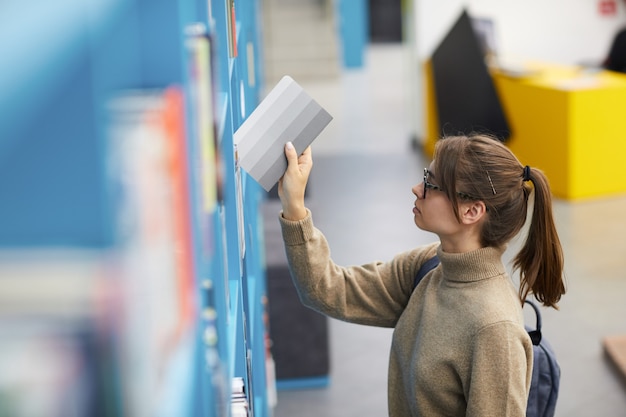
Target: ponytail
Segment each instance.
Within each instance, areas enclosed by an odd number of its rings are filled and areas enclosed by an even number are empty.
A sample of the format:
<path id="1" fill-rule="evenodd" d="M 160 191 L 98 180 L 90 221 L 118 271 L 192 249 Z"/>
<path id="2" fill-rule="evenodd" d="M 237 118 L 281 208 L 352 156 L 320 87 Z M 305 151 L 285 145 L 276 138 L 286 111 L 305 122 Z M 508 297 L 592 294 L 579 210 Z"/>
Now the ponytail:
<path id="1" fill-rule="evenodd" d="M 520 271 L 520 283 L 519 294 L 522 301 L 526 299 L 531 292 L 544 306 L 558 309 L 557 304 L 561 297 L 566 291 L 563 279 L 563 269 L 564 259 L 561 245 L 554 222 L 552 210 L 552 199 L 547 179 L 541 170 L 525 167 L 523 175 L 524 187 L 524 192 L 529 194 L 534 188 L 534 200 L 532 217 L 526 240 L 522 248 L 515 258 L 513 264 L 515 269 Z M 529 185 L 532 181 L 533 187 Z"/>

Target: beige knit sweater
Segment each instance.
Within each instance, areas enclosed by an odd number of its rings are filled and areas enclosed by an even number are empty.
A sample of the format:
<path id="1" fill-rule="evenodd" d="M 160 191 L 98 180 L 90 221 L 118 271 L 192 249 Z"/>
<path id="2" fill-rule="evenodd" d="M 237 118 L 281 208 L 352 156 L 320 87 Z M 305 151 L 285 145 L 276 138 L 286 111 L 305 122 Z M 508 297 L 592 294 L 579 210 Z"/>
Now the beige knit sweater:
<path id="1" fill-rule="evenodd" d="M 532 373 L 532 345 L 523 325 L 522 308 L 515 289 L 501 260 L 503 250 L 489 247 L 462 254 L 443 253 L 438 243 L 414 249 L 398 255 L 390 262 L 375 262 L 361 266 L 340 267 L 331 260 L 329 247 L 323 234 L 315 228 L 309 211 L 305 219 L 293 222 L 280 217 L 285 246 L 292 277 L 304 304 L 326 315 L 349 322 L 395 328 L 391 347 L 388 378 L 388 399 L 389 415 L 393 417 L 414 416 L 474 416 L 487 417 L 524 416 Z M 421 265 L 437 252 L 442 263 L 413 290 L 414 277 Z"/>

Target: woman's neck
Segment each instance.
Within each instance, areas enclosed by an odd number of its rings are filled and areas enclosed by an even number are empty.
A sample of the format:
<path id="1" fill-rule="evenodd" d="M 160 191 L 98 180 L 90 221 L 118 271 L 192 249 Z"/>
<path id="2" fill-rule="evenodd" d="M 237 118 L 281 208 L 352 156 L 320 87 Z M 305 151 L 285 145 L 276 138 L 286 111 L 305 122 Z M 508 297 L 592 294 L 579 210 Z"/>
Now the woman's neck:
<path id="1" fill-rule="evenodd" d="M 461 234 L 457 234 L 450 236 L 439 236 L 441 243 L 442 251 L 449 253 L 463 253 L 473 251 L 482 248 L 479 236 L 474 233 L 465 233 Z"/>

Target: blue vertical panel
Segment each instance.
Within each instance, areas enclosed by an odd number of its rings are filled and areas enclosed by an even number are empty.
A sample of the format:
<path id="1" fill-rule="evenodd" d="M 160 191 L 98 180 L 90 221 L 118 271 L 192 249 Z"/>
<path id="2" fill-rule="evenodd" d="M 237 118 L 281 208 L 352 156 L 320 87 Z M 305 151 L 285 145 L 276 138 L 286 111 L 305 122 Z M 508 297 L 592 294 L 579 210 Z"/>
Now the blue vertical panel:
<path id="1" fill-rule="evenodd" d="M 76 37 L 72 40 L 70 49 L 63 52 L 62 60 L 65 71 L 43 88 L 39 79 L 32 83 L 41 87 L 41 93 L 20 117 L 28 121 L 11 129 L 11 146 L 0 152 L 0 193 L 3 197 L 3 203 L 0 207 L 0 246 L 63 246 L 96 247 L 108 246 L 111 242 L 111 220 L 104 187 L 104 158 L 102 138 L 105 129 L 100 110 L 108 90 L 113 86 L 129 86 L 136 80 L 136 66 L 133 60 L 120 59 L 127 51 L 129 56 L 137 55 L 132 19 L 126 19 L 127 14 L 120 11 L 113 20 L 110 16 L 106 23 L 82 22 L 74 31 Z M 105 73 L 98 67 L 104 60 L 114 63 Z M 55 67 L 57 62 L 49 62 L 50 67 Z"/>
<path id="2" fill-rule="evenodd" d="M 252 48 L 252 56 L 250 56 L 247 50 L 241 53 L 246 53 L 246 60 L 254 74 L 253 75 L 254 85 L 248 84 L 252 93 L 247 99 L 252 103 L 257 104 L 260 100 L 259 92 L 262 91 L 264 79 L 264 72 L 262 47 L 263 43 L 261 25 L 261 14 L 259 0 L 247 2 L 243 11 L 246 24 L 245 29 L 242 33 L 242 37 L 245 37 L 246 50 L 249 43 Z M 252 62 L 247 61 L 252 57 Z"/>
<path id="3" fill-rule="evenodd" d="M 246 263 L 248 272 L 246 283 L 250 297 L 248 308 L 250 316 L 250 346 L 252 351 L 253 381 L 252 381 L 255 400 L 260 401 L 256 406 L 256 412 L 263 416 L 267 411 L 267 405 L 265 401 L 267 397 L 266 353 L 265 338 L 266 334 L 265 319 L 266 284 L 264 266 L 263 233 L 259 206 L 265 193 L 261 186 L 248 176 L 246 191 L 246 211 L 247 241 L 250 248 L 247 252 Z"/>
<path id="4" fill-rule="evenodd" d="M 226 123 L 223 136 L 220 145 L 224 163 L 225 177 L 225 214 L 228 261 L 228 276 L 230 280 L 235 280 L 240 281 L 242 276 L 241 263 L 242 254 L 241 249 L 242 242 L 240 238 L 239 215 L 239 201 L 241 186 L 241 179 L 235 165 L 235 159 L 233 139 L 233 133 L 241 123 L 238 110 L 239 104 L 238 94 L 236 94 L 237 76 L 236 66 L 230 66 L 231 72 L 227 89 L 228 93 L 228 108 L 226 114 Z"/>
<path id="5" fill-rule="evenodd" d="M 60 245 L 81 246 L 100 246 L 105 242 L 99 226 L 104 222 L 99 185 L 99 170 L 95 123 L 90 104 L 93 100 L 91 84 L 90 64 L 84 52 L 74 63 L 72 74 L 59 85 L 52 96 L 48 97 L 39 111 L 31 115 L 32 121 L 17 132 L 17 138 L 10 149 L 0 156 L 0 193 L 2 200 L 0 207 L 0 246 Z"/>
<path id="6" fill-rule="evenodd" d="M 215 67 L 216 75 L 216 87 L 218 93 L 229 93 L 229 73 L 230 61 L 228 53 L 227 23 L 226 0 L 211 1 L 211 14 L 213 21 L 209 22 L 211 30 L 215 38 L 214 49 L 217 58 Z"/>
<path id="7" fill-rule="evenodd" d="M 0 120 L 0 156 L 16 142 L 25 139 L 21 134 L 24 125 L 32 123 L 37 112 L 44 110 L 49 106 L 49 99 L 58 93 L 58 86 L 63 84 L 73 73 L 79 60 L 87 51 L 84 46 L 91 32 L 96 34 L 100 27 L 106 27 L 124 7 L 123 0 L 92 0 L 87 4 L 79 0 L 58 0 L 54 2 L 40 1 L 35 7 L 29 2 L 3 2 L 2 9 L 0 31 L 0 54 L 4 63 L 0 67 L 0 107 L 3 116 Z M 86 19 L 92 13 L 97 13 L 98 18 L 92 21 Z M 57 98 L 57 104 L 62 103 L 62 96 Z"/>
<path id="8" fill-rule="evenodd" d="M 203 184 L 202 173 L 202 151 L 199 140 L 199 131 L 192 110 L 197 104 L 193 102 L 195 95 L 191 93 L 189 58 L 185 50 L 183 54 L 183 78 L 187 87 L 187 140 L 189 156 L 189 171 L 192 200 L 190 215 L 193 223 L 194 261 L 197 288 L 201 296 L 197 337 L 198 350 L 196 364 L 197 368 L 196 381 L 196 403 L 195 416 L 214 417 L 227 415 L 229 406 L 232 350 L 229 340 L 231 327 L 237 323 L 237 316 L 231 317 L 229 298 L 230 289 L 226 278 L 227 268 L 226 264 L 225 229 L 223 223 L 223 201 L 219 201 L 216 211 L 208 212 L 203 208 L 202 197 Z M 208 30 L 208 2 L 201 0 L 187 0 L 181 10 L 181 32 L 190 25 L 203 24 Z M 213 68 L 220 63 L 221 58 L 212 50 L 211 63 Z M 218 340 L 208 343 L 204 338 L 216 336 Z M 215 33 L 210 33 L 212 40 L 211 48 L 215 45 Z M 214 95 L 213 102 L 215 107 L 218 101 Z M 219 110 L 213 116 L 218 117 Z"/>
<path id="9" fill-rule="evenodd" d="M 365 48 L 368 41 L 368 4 L 367 0 L 338 0 L 338 6 L 339 26 L 343 63 L 345 68 L 355 68 L 362 67 L 364 63 L 364 58 Z"/>
<path id="10" fill-rule="evenodd" d="M 244 211 L 246 240 L 245 269 L 243 288 L 246 294 L 246 314 L 248 318 L 248 344 L 251 352 L 250 365 L 252 372 L 252 380 L 248 382 L 251 388 L 250 395 L 255 397 L 255 413 L 262 416 L 267 412 L 265 400 L 267 393 L 266 387 L 265 348 L 265 330 L 263 312 L 263 302 L 265 294 L 265 279 L 261 257 L 263 253 L 262 247 L 263 241 L 258 232 L 259 224 L 259 204 L 263 194 L 260 186 L 248 174 L 243 173 L 245 181 L 244 198 Z M 258 92 L 255 78 L 250 79 L 250 75 L 256 78 L 256 72 L 253 65 L 255 44 L 250 36 L 254 33 L 255 27 L 254 22 L 246 19 L 239 32 L 239 55 L 236 61 L 237 70 L 240 75 L 237 80 L 237 91 L 239 95 L 239 110 L 242 121 L 249 116 L 258 103 Z M 248 17 L 251 12 L 251 4 L 246 4 L 249 8 L 242 10 L 243 18 Z"/>
<path id="11" fill-rule="evenodd" d="M 246 26 L 240 33 L 240 54 L 237 60 L 238 72 L 243 75 L 239 79 L 239 88 L 241 113 L 242 121 L 250 115 L 255 108 L 259 101 L 257 72 L 256 68 L 258 64 L 256 56 L 256 52 L 257 46 L 251 36 L 253 32 L 253 27 Z"/>
<path id="12" fill-rule="evenodd" d="M 141 51 L 143 80 L 143 87 L 162 87 L 182 81 L 182 67 L 180 58 L 184 34 L 179 24 L 178 16 L 179 10 L 177 2 L 169 0 L 138 0 L 142 12 L 139 17 L 139 23 L 142 47 Z"/>

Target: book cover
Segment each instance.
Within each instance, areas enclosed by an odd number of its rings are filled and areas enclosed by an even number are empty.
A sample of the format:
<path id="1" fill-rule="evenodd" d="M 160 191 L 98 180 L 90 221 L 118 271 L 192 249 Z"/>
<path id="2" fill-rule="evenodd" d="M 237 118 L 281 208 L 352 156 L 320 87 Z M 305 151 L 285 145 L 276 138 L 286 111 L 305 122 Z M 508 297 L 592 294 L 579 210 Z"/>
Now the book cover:
<path id="1" fill-rule="evenodd" d="M 238 160 L 239 166 L 254 178 L 266 191 L 270 191 L 284 173 L 287 167 L 287 162 L 284 152 L 284 146 L 290 140 L 293 144 L 299 155 L 313 142 L 332 119 L 331 115 L 312 98 L 290 76 L 284 76 L 234 134 L 234 143 L 237 149 Z"/>

